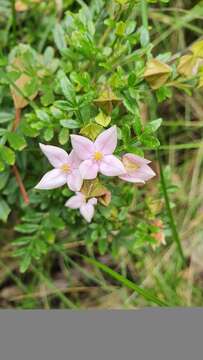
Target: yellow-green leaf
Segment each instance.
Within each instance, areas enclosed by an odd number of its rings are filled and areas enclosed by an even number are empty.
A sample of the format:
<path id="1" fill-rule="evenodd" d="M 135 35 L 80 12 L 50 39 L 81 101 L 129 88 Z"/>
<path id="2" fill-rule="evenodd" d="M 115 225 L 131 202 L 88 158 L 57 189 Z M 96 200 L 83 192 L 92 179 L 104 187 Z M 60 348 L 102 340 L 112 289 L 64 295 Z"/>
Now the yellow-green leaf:
<path id="1" fill-rule="evenodd" d="M 23 150 L 26 146 L 26 142 L 24 136 L 18 134 L 18 133 L 11 132 L 7 134 L 7 138 L 10 146 L 15 150 Z"/>
<path id="2" fill-rule="evenodd" d="M 194 43 L 195 44 L 191 46 L 191 50 L 194 56 L 199 58 L 203 58 L 203 41 L 198 41 Z"/>
<path id="3" fill-rule="evenodd" d="M 87 137 L 92 140 L 95 140 L 98 135 L 102 132 L 103 128 L 103 127 L 97 124 L 93 123 L 90 123 L 84 127 L 80 130 L 80 134 Z"/>
<path id="4" fill-rule="evenodd" d="M 106 127 L 110 124 L 111 120 L 111 117 L 107 115 L 103 112 L 101 111 L 95 118 L 96 123 L 104 127 Z"/>
<path id="5" fill-rule="evenodd" d="M 3 161 L 9 165 L 14 165 L 15 161 L 15 153 L 11 149 L 6 146 L 0 145 L 0 157 Z"/>
<path id="6" fill-rule="evenodd" d="M 124 36 L 126 28 L 126 24 L 122 21 L 119 21 L 116 25 L 116 29 L 115 31 L 116 35 L 121 37 Z"/>

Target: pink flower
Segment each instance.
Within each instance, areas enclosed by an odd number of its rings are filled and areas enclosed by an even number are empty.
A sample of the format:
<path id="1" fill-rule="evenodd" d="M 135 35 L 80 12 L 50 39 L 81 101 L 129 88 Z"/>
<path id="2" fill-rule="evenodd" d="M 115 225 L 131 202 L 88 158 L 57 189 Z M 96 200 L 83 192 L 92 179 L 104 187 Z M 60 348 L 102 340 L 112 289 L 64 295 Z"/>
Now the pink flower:
<path id="1" fill-rule="evenodd" d="M 73 209 L 79 209 L 81 214 L 85 219 L 86 221 L 90 223 L 94 215 L 94 211 L 95 211 L 94 207 L 97 203 L 97 199 L 96 198 L 92 198 L 87 201 L 86 200 L 85 196 L 82 193 L 78 192 L 77 192 L 75 196 L 71 197 L 65 204 L 65 206 L 70 208 Z"/>
<path id="2" fill-rule="evenodd" d="M 154 172 L 148 165 L 150 161 L 133 154 L 128 153 L 123 156 L 122 161 L 127 173 L 121 176 L 119 176 L 122 180 L 134 183 L 144 183 L 156 175 Z"/>
<path id="3" fill-rule="evenodd" d="M 73 150 L 69 155 L 65 150 L 64 150 L 55 146 L 39 144 L 42 151 L 48 159 L 50 163 L 54 168 L 54 169 L 46 173 L 42 178 L 40 182 L 36 185 L 35 189 L 54 189 L 62 186 L 67 183 L 68 187 L 73 191 L 80 191 L 83 181 L 80 173 L 78 168 L 81 162 Z"/>
<path id="4" fill-rule="evenodd" d="M 83 179 L 93 179 L 97 177 L 98 171 L 104 175 L 109 176 L 118 176 L 123 174 L 126 172 L 122 162 L 113 155 L 112 155 L 117 145 L 117 130 L 115 125 L 107 130 L 101 133 L 94 142 L 85 137 L 77 135 L 71 135 L 71 140 L 73 148 L 79 158 L 83 160 L 79 167 L 81 174 Z"/>

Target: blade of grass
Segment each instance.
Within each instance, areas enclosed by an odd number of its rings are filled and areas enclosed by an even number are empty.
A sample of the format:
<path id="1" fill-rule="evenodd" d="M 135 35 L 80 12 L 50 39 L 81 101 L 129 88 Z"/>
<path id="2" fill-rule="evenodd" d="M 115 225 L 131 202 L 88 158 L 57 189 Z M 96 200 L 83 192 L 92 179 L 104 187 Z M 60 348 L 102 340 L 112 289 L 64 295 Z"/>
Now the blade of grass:
<path id="1" fill-rule="evenodd" d="M 140 287 L 133 282 L 128 279 L 120 274 L 116 272 L 107 266 L 94 259 L 86 257 L 87 256 L 82 256 L 88 263 L 95 266 L 123 285 L 132 290 L 147 300 L 159 306 L 164 307 L 169 307 L 170 305 L 166 302 L 161 300 L 152 294 L 148 291 Z"/>
<path id="2" fill-rule="evenodd" d="M 12 16 L 12 28 L 13 32 L 14 44 L 16 44 L 16 13 L 15 4 L 15 0 L 11 0 Z"/>
<path id="3" fill-rule="evenodd" d="M 166 208 L 171 229 L 173 236 L 173 240 L 176 242 L 177 248 L 181 257 L 183 261 L 184 262 L 185 262 L 185 258 L 182 247 L 181 243 L 177 229 L 173 215 L 171 208 L 165 179 L 163 170 L 162 163 L 159 150 L 157 150 L 157 157 L 159 165 L 160 173 L 160 178 L 163 192 Z"/>

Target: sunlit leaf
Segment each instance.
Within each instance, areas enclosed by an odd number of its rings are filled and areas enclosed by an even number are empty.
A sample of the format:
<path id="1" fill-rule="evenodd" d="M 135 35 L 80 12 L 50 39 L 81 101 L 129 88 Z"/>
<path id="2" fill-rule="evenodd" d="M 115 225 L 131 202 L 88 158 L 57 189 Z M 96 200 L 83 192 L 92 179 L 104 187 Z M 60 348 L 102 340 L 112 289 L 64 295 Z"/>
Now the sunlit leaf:
<path id="1" fill-rule="evenodd" d="M 103 127 L 97 124 L 93 123 L 90 123 L 84 127 L 80 130 L 80 134 L 89 138 L 92 140 L 95 140 L 98 135 L 102 132 L 103 128 Z"/>
<path id="2" fill-rule="evenodd" d="M 100 112 L 95 118 L 96 123 L 104 127 L 106 127 L 110 124 L 111 120 L 111 117 L 102 112 Z"/>

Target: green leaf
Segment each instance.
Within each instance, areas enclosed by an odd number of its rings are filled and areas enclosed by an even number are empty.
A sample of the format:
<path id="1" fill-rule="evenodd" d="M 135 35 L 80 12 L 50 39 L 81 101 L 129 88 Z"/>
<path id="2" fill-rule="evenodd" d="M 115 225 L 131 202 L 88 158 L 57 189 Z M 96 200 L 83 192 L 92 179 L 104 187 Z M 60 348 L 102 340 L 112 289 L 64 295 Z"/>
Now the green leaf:
<path id="1" fill-rule="evenodd" d="M 141 118 L 137 113 L 134 118 L 133 127 L 137 135 L 141 135 L 142 131 L 142 125 Z"/>
<path id="2" fill-rule="evenodd" d="M 14 119 L 14 114 L 12 113 L 2 111 L 1 113 L 0 111 L 0 123 L 5 123 L 10 121 Z"/>
<path id="3" fill-rule="evenodd" d="M 31 263 L 31 256 L 28 252 L 23 259 L 20 264 L 20 271 L 21 273 L 25 273 L 26 271 L 29 267 Z"/>
<path id="4" fill-rule="evenodd" d="M 26 81 L 26 83 L 23 90 L 24 90 L 24 94 L 28 97 L 32 97 L 34 94 L 38 93 L 39 87 L 39 83 L 37 78 L 32 77 L 27 83 Z"/>
<path id="5" fill-rule="evenodd" d="M 106 252 L 108 248 L 108 243 L 106 238 L 99 238 L 98 245 L 99 253 L 102 255 L 104 255 Z"/>
<path id="6" fill-rule="evenodd" d="M 0 199 L 0 220 L 3 220 L 1 221 L 6 222 L 9 214 L 11 210 L 7 203 L 2 199 Z"/>
<path id="7" fill-rule="evenodd" d="M 55 97 L 54 99 L 54 94 L 51 88 L 47 86 L 46 89 L 44 87 L 42 91 L 43 91 L 43 94 L 40 99 L 40 100 L 43 106 L 46 106 L 44 107 L 51 105 L 54 101 Z"/>
<path id="8" fill-rule="evenodd" d="M 5 167 L 5 165 L 0 159 L 0 172 L 4 171 Z"/>
<path id="9" fill-rule="evenodd" d="M 144 145 L 148 147 L 148 148 L 155 149 L 159 147 L 160 145 L 160 143 L 158 139 L 154 136 L 150 134 L 144 133 L 139 137 L 139 139 L 142 143 Z"/>
<path id="10" fill-rule="evenodd" d="M 125 22 L 122 21 L 118 21 L 120 22 L 116 23 L 116 28 L 115 33 L 116 35 L 121 37 L 125 35 L 126 26 Z"/>
<path id="11" fill-rule="evenodd" d="M 39 225 L 37 224 L 20 224 L 16 226 L 15 225 L 15 229 L 17 232 L 24 233 L 31 233 L 35 232 L 39 229 Z"/>
<path id="12" fill-rule="evenodd" d="M 144 132 L 149 134 L 152 133 L 156 132 L 158 130 L 162 123 L 162 119 L 160 118 L 155 120 L 154 120 L 148 123 L 145 128 Z"/>
<path id="13" fill-rule="evenodd" d="M 80 126 L 79 122 L 78 122 L 75 120 L 70 119 L 70 120 L 69 120 L 64 119 L 60 120 L 61 127 L 62 126 L 65 128 L 71 129 L 75 129 L 80 128 Z"/>
<path id="14" fill-rule="evenodd" d="M 72 110 L 72 105 L 67 101 L 63 100 L 59 100 L 54 103 L 55 107 L 56 108 L 57 108 L 63 111 L 68 111 Z"/>
<path id="15" fill-rule="evenodd" d="M 5 173 L 1 173 L 0 176 L 0 190 L 2 190 L 5 186 L 9 177 L 9 173 L 7 172 L 3 172 Z"/>
<path id="16" fill-rule="evenodd" d="M 128 94 L 126 94 L 123 100 L 124 105 L 129 112 L 133 114 L 136 114 L 137 112 L 138 107 L 137 106 L 135 99 L 131 98 Z"/>
<path id="17" fill-rule="evenodd" d="M 140 29 L 140 43 L 142 47 L 144 47 L 148 45 L 149 41 L 149 33 L 147 29 L 143 26 Z"/>
<path id="18" fill-rule="evenodd" d="M 31 236 L 22 236 L 20 237 L 19 237 L 12 242 L 12 245 L 19 246 L 28 245 L 33 239 L 33 237 Z"/>
<path id="19" fill-rule="evenodd" d="M 9 132 L 8 134 L 7 132 L 7 138 L 10 146 L 15 150 L 22 150 L 26 147 L 26 143 L 25 138 L 21 135 L 17 133 L 13 132 Z"/>
<path id="20" fill-rule="evenodd" d="M 48 123 L 50 122 L 50 118 L 46 111 L 41 109 L 37 109 L 36 112 L 36 114 L 39 120 L 42 120 L 40 121 Z"/>
<path id="21" fill-rule="evenodd" d="M 60 24 L 56 24 L 53 32 L 53 35 L 56 46 L 60 52 L 68 47 L 67 46 L 66 44 L 64 31 L 61 25 Z"/>
<path id="22" fill-rule="evenodd" d="M 54 134 L 54 130 L 51 128 L 47 128 L 44 132 L 43 136 L 46 141 L 49 141 L 53 138 Z"/>
<path id="23" fill-rule="evenodd" d="M 15 161 L 15 153 L 11 149 L 6 146 L 4 146 L 0 144 L 0 157 L 3 161 L 9 165 L 14 165 Z"/>
<path id="24" fill-rule="evenodd" d="M 66 128 L 65 128 L 61 129 L 61 130 L 58 137 L 59 141 L 60 144 L 63 145 L 67 143 L 69 138 L 69 130 Z"/>
<path id="25" fill-rule="evenodd" d="M 133 20 L 129 20 L 126 24 L 126 35 L 129 35 L 133 33 L 136 27 L 136 22 Z"/>
<path id="26" fill-rule="evenodd" d="M 75 92 L 74 88 L 72 84 L 63 71 L 59 71 L 58 75 L 60 83 L 61 88 L 63 93 L 66 98 L 71 104 L 74 103 L 75 99 Z"/>

